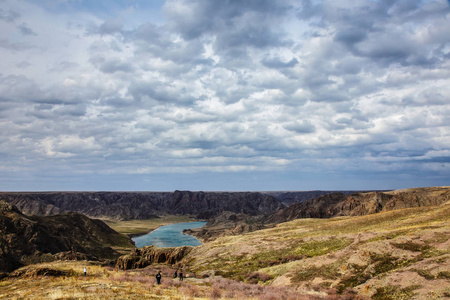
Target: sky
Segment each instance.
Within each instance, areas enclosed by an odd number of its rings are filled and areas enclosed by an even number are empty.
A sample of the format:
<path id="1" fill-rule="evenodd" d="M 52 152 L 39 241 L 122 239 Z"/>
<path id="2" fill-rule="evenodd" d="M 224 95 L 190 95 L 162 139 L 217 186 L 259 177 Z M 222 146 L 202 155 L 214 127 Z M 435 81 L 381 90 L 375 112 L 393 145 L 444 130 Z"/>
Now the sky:
<path id="1" fill-rule="evenodd" d="M 445 0 L 222 0 L 100 0 L 96 1 L 78 0 L 0 0 L 0 191 L 155 191 L 192 190 L 215 191 L 283 191 L 392 189 L 450 185 L 450 3 Z"/>

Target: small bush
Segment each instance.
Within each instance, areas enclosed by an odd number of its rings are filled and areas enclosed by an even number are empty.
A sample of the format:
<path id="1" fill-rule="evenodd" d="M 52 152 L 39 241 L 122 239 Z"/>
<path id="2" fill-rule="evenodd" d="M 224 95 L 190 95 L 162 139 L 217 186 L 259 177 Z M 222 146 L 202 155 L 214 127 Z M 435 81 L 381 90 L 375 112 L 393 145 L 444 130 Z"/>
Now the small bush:
<path id="1" fill-rule="evenodd" d="M 436 278 L 436 276 L 432 275 L 430 271 L 428 270 L 417 270 L 416 272 L 421 276 L 428 280 L 432 280 Z"/>
<path id="2" fill-rule="evenodd" d="M 214 299 L 216 299 L 221 298 L 222 294 L 222 292 L 220 288 L 216 286 L 213 286 L 211 289 L 210 293 L 210 297 Z"/>
<path id="3" fill-rule="evenodd" d="M 372 297 L 373 300 L 378 300 L 403 299 L 407 300 L 412 298 L 415 294 L 413 291 L 416 289 L 420 288 L 420 286 L 412 286 L 401 289 L 395 286 L 389 285 L 381 287 L 379 289 L 378 287 L 376 292 Z"/>
<path id="4" fill-rule="evenodd" d="M 257 272 L 253 272 L 246 277 L 246 281 L 250 282 L 251 283 L 265 282 L 272 279 L 273 277 L 268 274 L 264 273 Z"/>
<path id="5" fill-rule="evenodd" d="M 200 295 L 200 290 L 197 286 L 189 284 L 184 284 L 180 287 L 179 291 L 184 295 L 191 297 L 199 297 Z"/>

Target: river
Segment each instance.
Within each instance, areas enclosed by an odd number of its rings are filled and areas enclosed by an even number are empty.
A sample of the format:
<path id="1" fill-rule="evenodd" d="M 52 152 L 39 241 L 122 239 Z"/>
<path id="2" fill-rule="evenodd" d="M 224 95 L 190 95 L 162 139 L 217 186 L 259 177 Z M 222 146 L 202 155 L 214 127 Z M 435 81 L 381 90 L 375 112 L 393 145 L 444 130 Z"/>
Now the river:
<path id="1" fill-rule="evenodd" d="M 194 237 L 189 235 L 184 234 L 181 232 L 185 229 L 194 229 L 203 227 L 207 222 L 188 222 L 184 223 L 178 223 L 159 227 L 155 230 L 145 235 L 132 238 L 136 246 L 140 248 L 145 246 L 152 245 L 163 248 L 168 247 L 177 247 L 186 245 L 189 246 L 196 246 L 201 245 L 201 241 Z"/>

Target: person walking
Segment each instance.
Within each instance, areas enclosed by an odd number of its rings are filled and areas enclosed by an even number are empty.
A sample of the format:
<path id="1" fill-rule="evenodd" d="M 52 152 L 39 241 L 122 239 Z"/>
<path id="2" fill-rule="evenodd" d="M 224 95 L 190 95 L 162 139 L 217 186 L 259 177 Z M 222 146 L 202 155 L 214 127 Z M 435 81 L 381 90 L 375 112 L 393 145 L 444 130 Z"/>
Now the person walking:
<path id="1" fill-rule="evenodd" d="M 87 268 L 85 265 L 84 270 L 84 276 L 88 275 L 87 274 Z"/>
<path id="2" fill-rule="evenodd" d="M 158 285 L 161 284 L 161 278 L 162 276 L 160 271 L 159 270 L 156 276 L 157 283 Z"/>
<path id="3" fill-rule="evenodd" d="M 179 272 L 179 280 L 182 281 L 183 281 L 183 273 L 181 269 Z"/>

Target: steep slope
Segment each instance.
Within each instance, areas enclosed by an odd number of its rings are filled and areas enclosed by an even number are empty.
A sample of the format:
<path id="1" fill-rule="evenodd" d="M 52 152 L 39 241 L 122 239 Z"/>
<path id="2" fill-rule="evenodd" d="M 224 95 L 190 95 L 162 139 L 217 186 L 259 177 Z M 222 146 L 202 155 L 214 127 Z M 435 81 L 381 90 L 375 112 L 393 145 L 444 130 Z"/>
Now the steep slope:
<path id="1" fill-rule="evenodd" d="M 133 247 L 128 238 L 115 232 L 100 220 L 93 220 L 83 215 L 76 213 L 46 217 L 40 217 L 34 216 L 28 217 L 19 212 L 17 208 L 6 202 L 0 200 L 0 272 L 9 272 L 21 266 L 36 262 L 54 260 L 58 258 L 74 258 L 79 257 L 83 258 L 100 259 L 113 258 L 120 255 L 110 247 Z"/>
<path id="2" fill-rule="evenodd" d="M 273 196 L 287 206 L 291 205 L 295 203 L 300 203 L 309 200 L 317 198 L 329 194 L 338 193 L 347 194 L 345 195 L 356 193 L 362 191 L 333 191 L 316 190 L 312 191 L 279 191 L 263 192 L 266 194 Z"/>
<path id="3" fill-rule="evenodd" d="M 161 213 L 194 215 L 200 218 L 210 218 L 216 216 L 225 211 L 229 211 L 251 215 L 257 215 L 261 214 L 268 215 L 284 207 L 282 203 L 272 196 L 254 192 L 204 192 L 176 191 L 172 193 L 168 192 L 14 192 L 6 192 L 0 193 L 0 198 L 18 207 L 19 210 L 28 215 L 51 215 L 69 211 L 82 213 L 91 217 L 127 220 L 128 219 L 147 219 L 152 218 Z"/>
<path id="4" fill-rule="evenodd" d="M 241 213 L 251 215 L 268 215 L 284 207 L 284 205 L 273 197 L 262 193 L 252 192 L 201 192 L 179 191 L 174 191 L 171 203 L 167 203 L 167 210 L 175 213 L 197 215 L 201 218 L 210 218 L 216 216 L 225 211 L 230 211 L 236 213 Z"/>
<path id="5" fill-rule="evenodd" d="M 205 226 L 201 228 L 182 231 L 186 234 L 192 235 L 204 242 L 210 241 L 220 236 L 232 235 L 236 235 L 263 229 L 270 227 L 264 223 L 265 217 L 263 216 L 252 216 L 245 214 L 238 214 L 227 211 L 209 220 Z"/>
<path id="6" fill-rule="evenodd" d="M 450 187 L 431 187 L 429 188 L 422 188 L 399 190 L 384 192 L 375 192 L 355 193 L 348 195 L 341 193 L 336 193 L 324 195 L 301 203 L 297 203 L 275 213 L 267 219 L 267 223 L 278 223 L 301 218 L 328 218 L 338 216 L 360 216 L 374 213 L 411 207 L 419 207 L 433 205 L 438 205 L 450 201 Z"/>

